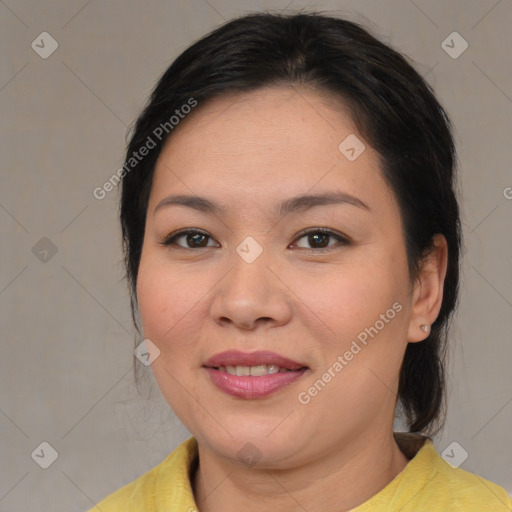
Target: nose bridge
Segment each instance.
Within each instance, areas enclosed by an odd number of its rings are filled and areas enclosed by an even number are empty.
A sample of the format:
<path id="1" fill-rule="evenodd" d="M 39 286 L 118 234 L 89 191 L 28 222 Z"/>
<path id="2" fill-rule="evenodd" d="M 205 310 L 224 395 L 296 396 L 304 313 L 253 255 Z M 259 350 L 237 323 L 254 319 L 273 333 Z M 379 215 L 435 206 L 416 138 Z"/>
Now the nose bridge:
<path id="1" fill-rule="evenodd" d="M 211 312 L 214 319 L 218 322 L 230 321 L 244 328 L 251 328 L 259 319 L 272 320 L 278 324 L 288 321 L 290 314 L 289 298 L 286 293 L 286 289 L 269 268 L 273 266 L 271 252 L 265 250 L 253 237 L 247 237 L 235 249 L 229 260 L 231 269 L 219 285 L 212 304 Z"/>
<path id="2" fill-rule="evenodd" d="M 250 236 L 241 243 L 237 247 L 231 259 L 233 267 L 231 279 L 232 291 L 236 291 L 238 287 L 242 292 L 246 291 L 255 297 L 269 295 L 272 291 L 272 283 L 269 283 L 269 278 L 272 274 L 267 267 L 272 264 L 269 250 L 263 250 L 263 247 Z"/>

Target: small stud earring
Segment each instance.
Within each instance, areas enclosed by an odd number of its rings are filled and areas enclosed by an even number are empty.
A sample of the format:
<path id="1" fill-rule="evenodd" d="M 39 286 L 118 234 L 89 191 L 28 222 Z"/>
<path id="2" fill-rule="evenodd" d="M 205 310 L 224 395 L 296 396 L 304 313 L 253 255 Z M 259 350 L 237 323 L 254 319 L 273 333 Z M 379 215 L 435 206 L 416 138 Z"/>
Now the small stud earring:
<path id="1" fill-rule="evenodd" d="M 420 327 L 424 332 L 428 332 L 429 330 L 429 326 L 427 325 L 421 325 Z"/>

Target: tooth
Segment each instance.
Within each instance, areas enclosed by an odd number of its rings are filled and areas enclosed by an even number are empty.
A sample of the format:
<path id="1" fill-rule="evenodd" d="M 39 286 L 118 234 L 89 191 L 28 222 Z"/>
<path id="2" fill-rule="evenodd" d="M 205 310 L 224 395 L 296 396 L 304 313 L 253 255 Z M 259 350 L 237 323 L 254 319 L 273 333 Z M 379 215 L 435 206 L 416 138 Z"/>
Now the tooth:
<path id="1" fill-rule="evenodd" d="M 276 365 L 271 364 L 269 365 L 239 366 L 228 366 L 230 365 L 222 366 L 222 365 L 217 368 L 220 371 L 225 372 L 232 375 L 243 376 L 263 376 L 268 375 L 275 374 L 279 372 L 284 372 L 291 371 L 285 368 L 281 368 Z"/>
<path id="2" fill-rule="evenodd" d="M 248 366 L 236 366 L 236 375 L 239 376 L 249 376 L 250 374 L 250 367 Z"/>
<path id="3" fill-rule="evenodd" d="M 257 366 L 251 366 L 250 369 L 250 375 L 253 376 L 263 376 L 267 374 L 267 366 L 265 365 L 259 365 Z"/>

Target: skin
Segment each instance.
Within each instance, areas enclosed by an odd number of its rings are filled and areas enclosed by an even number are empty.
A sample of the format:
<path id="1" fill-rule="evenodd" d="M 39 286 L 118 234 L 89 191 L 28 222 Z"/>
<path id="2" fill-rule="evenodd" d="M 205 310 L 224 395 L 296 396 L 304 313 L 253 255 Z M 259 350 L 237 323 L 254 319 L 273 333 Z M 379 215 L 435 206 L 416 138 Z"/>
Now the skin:
<path id="1" fill-rule="evenodd" d="M 160 354 L 151 367 L 166 401 L 199 442 L 199 468 L 192 478 L 195 499 L 201 511 L 270 510 L 291 511 L 303 507 L 310 512 L 348 510 L 369 499 L 388 484 L 408 463 L 393 439 L 392 430 L 400 367 L 407 342 L 419 342 L 428 336 L 419 326 L 432 324 L 440 310 L 447 255 L 445 238 L 436 236 L 436 246 L 416 281 L 409 276 L 399 207 L 379 168 L 379 156 L 357 130 L 340 102 L 307 88 L 275 88 L 221 97 L 201 105 L 176 128 L 158 159 L 150 197 L 136 292 L 145 336 L 158 346 Z M 301 379 L 264 399 L 247 400 L 227 395 L 214 386 L 202 365 L 210 356 L 229 349 L 273 351 L 310 367 Z M 403 307 L 325 387 L 304 406 L 298 400 L 298 393 L 307 391 L 350 346 L 358 334 L 374 324 L 396 301 Z M 369 210 L 345 203 L 318 206 L 281 217 L 275 212 L 276 203 L 294 196 L 335 191 L 349 193 L 367 204 Z M 225 213 L 203 213 L 186 206 L 172 205 L 154 211 L 157 204 L 172 193 L 202 196 L 225 206 Z M 337 147 L 350 134 L 356 134 L 367 147 L 355 161 L 349 161 Z M 161 245 L 168 235 L 184 227 L 205 230 L 209 237 L 195 242 L 181 236 L 172 247 Z M 248 235 L 254 238 L 264 251 L 253 263 L 247 263 L 235 250 Z M 302 229 L 328 228 L 349 238 L 349 245 L 328 237 L 317 242 L 299 234 Z M 253 466 L 245 465 L 236 454 L 250 441 L 262 457 Z M 327 239 L 329 248 L 319 248 Z"/>

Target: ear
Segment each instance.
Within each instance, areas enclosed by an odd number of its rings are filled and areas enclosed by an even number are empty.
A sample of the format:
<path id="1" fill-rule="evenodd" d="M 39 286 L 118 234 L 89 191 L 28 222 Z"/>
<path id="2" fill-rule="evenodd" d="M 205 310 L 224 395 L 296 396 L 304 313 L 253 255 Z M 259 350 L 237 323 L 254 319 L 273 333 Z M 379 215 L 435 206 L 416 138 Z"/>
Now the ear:
<path id="1" fill-rule="evenodd" d="M 448 254 L 448 249 L 446 240 L 444 236 L 438 233 L 434 237 L 432 250 L 423 263 L 418 277 L 414 284 L 412 295 L 411 312 L 408 333 L 408 342 L 418 342 L 427 338 L 430 332 L 430 327 L 436 319 L 439 313 L 442 303 L 444 282 L 447 270 Z M 422 324 L 428 327 L 427 332 L 421 329 Z"/>

